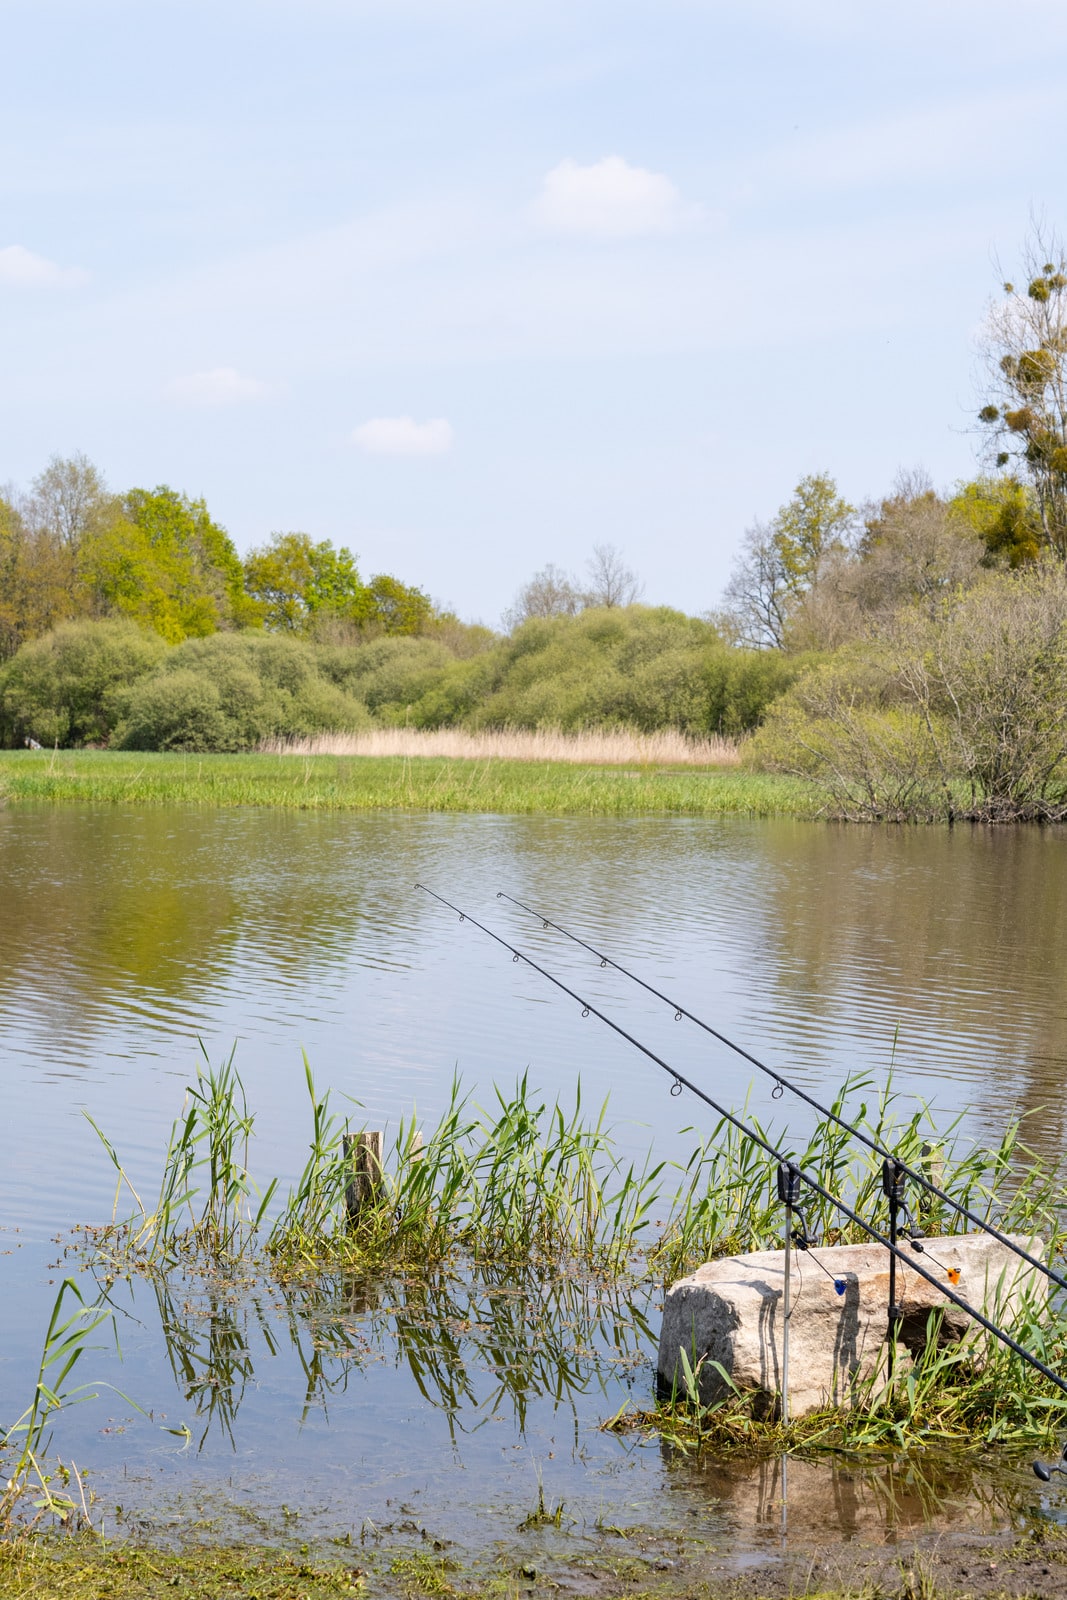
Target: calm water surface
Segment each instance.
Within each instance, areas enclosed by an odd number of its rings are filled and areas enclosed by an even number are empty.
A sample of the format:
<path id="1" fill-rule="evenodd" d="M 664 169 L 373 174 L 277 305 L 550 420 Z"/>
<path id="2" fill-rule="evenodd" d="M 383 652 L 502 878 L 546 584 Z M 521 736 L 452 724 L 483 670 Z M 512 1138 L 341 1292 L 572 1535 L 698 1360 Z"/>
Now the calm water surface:
<path id="1" fill-rule="evenodd" d="M 413 1108 L 431 1125 L 456 1073 L 481 1101 L 522 1074 L 550 1094 L 609 1102 L 624 1148 L 683 1158 L 692 1143 L 679 1129 L 708 1120 L 638 1054 L 525 966 L 412 888 L 422 880 L 499 930 L 728 1105 L 750 1104 L 773 1125 L 800 1134 L 805 1122 L 742 1062 L 594 961 L 494 898 L 504 888 L 594 941 L 812 1091 L 828 1096 L 849 1071 L 894 1078 L 905 1107 L 929 1099 L 940 1126 L 961 1115 L 967 1138 L 993 1142 L 1015 1110 L 1032 1111 L 1029 1141 L 1051 1156 L 1064 1145 L 1067 838 L 1054 831 L 883 830 L 775 823 L 235 812 L 0 810 L 0 1037 L 6 1128 L 0 1190 L 6 1293 L 0 1311 L 0 1401 L 5 1419 L 23 1409 L 56 1274 L 52 1235 L 111 1214 L 111 1172 L 82 1114 L 87 1111 L 113 1138 L 137 1183 L 150 1185 L 202 1041 L 213 1062 L 235 1053 L 257 1120 L 256 1169 L 288 1179 L 302 1166 L 307 1130 L 302 1050 L 320 1082 L 353 1099 L 352 1122 L 387 1127 Z M 628 1308 L 634 1344 L 626 1360 L 591 1358 L 565 1395 L 544 1376 L 501 1396 L 488 1349 L 468 1341 L 458 1356 L 470 1393 L 454 1405 L 403 1331 L 403 1308 L 350 1308 L 340 1325 L 356 1356 L 297 1318 L 299 1338 L 277 1335 L 293 1309 L 244 1298 L 236 1311 L 201 1305 L 188 1317 L 187 1339 L 230 1336 L 245 1355 L 232 1428 L 210 1415 L 203 1447 L 176 1459 L 172 1440 L 133 1414 L 112 1425 L 92 1406 L 68 1426 L 80 1460 L 129 1483 L 230 1483 L 234 1495 L 284 1500 L 282 1480 L 298 1464 L 304 1491 L 336 1520 L 338 1503 L 381 1518 L 399 1495 L 456 1515 L 456 1482 L 469 1508 L 527 1503 L 535 1480 L 587 1507 L 643 1504 L 669 1486 L 679 1513 L 758 1524 L 770 1491 L 669 1464 L 658 1448 L 597 1434 L 594 1423 L 650 1384 L 642 1316 L 655 1326 L 655 1305 Z M 144 1403 L 194 1423 L 197 1354 L 179 1360 L 159 1334 L 176 1313 L 134 1299 L 123 1332 L 126 1362 L 113 1378 Z M 307 1361 L 325 1349 L 330 1381 L 307 1409 Z"/>

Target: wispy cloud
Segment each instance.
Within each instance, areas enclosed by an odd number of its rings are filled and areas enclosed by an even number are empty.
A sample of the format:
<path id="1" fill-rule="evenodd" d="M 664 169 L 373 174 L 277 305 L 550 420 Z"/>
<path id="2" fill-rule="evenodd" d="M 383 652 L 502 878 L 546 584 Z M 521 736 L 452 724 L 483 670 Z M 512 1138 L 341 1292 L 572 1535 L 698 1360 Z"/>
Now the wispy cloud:
<path id="1" fill-rule="evenodd" d="M 61 288 L 74 287 L 87 281 L 87 274 L 79 268 L 64 267 L 17 244 L 0 248 L 0 286 L 22 288 L 49 287 Z"/>
<path id="2" fill-rule="evenodd" d="M 533 213 L 541 226 L 551 231 L 614 238 L 671 232 L 694 217 L 697 209 L 686 205 L 674 183 L 665 175 L 631 165 L 615 154 L 585 166 L 568 157 L 546 174 Z"/>
<path id="3" fill-rule="evenodd" d="M 269 385 L 259 380 L 242 374 L 232 367 L 220 367 L 176 377 L 166 388 L 170 397 L 184 404 L 205 407 L 227 406 L 262 397 L 269 392 Z"/>
<path id="4" fill-rule="evenodd" d="M 362 451 L 371 454 L 405 456 L 441 455 L 448 452 L 453 442 L 453 430 L 448 421 L 442 418 L 432 419 L 420 423 L 408 416 L 371 418 L 353 429 L 353 440 Z"/>

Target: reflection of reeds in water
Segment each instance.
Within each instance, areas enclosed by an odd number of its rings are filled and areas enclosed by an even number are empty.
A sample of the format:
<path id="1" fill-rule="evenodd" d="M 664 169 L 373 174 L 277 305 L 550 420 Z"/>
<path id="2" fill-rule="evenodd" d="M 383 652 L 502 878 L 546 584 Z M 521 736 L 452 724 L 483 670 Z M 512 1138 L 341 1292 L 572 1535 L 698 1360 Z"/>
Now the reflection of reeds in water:
<path id="1" fill-rule="evenodd" d="M 602 765 L 736 766 L 741 758 L 737 743 L 719 736 L 691 737 L 671 728 L 648 733 L 626 728 L 596 728 L 572 732 L 553 729 L 468 730 L 457 728 L 418 729 L 384 727 L 361 732 L 324 734 L 299 739 L 266 741 L 259 747 L 263 752 L 278 754 L 384 757 L 430 757 L 462 759 L 561 762 Z"/>
<path id="2" fill-rule="evenodd" d="M 647 1357 L 652 1335 L 646 1316 L 649 1285 L 589 1275 L 545 1279 L 538 1270 L 444 1269 L 423 1274 L 355 1279 L 344 1273 L 325 1273 L 299 1282 L 268 1283 L 257 1274 L 242 1288 L 209 1275 L 197 1283 L 184 1274 L 176 1291 L 167 1273 L 151 1272 L 167 1354 L 175 1382 L 200 1423 L 199 1447 L 213 1430 L 234 1444 L 236 1417 L 258 1364 L 270 1361 L 287 1345 L 300 1367 L 305 1384 L 303 1419 L 346 1388 L 351 1375 L 388 1350 L 394 1350 L 424 1399 L 447 1416 L 450 1433 L 472 1432 L 509 1410 L 521 1432 L 532 1400 L 547 1397 L 562 1407 L 618 1369 Z"/>

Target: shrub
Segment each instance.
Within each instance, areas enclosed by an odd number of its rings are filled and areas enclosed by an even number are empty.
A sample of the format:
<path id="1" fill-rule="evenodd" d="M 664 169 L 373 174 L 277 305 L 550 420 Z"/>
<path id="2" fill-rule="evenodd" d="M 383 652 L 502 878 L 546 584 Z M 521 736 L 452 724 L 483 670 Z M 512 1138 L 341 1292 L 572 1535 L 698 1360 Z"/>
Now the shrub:
<path id="1" fill-rule="evenodd" d="M 21 744 L 28 735 L 44 744 L 74 745 L 109 742 L 120 717 L 127 688 L 158 666 L 168 648 L 159 636 L 125 621 L 70 622 L 23 646 L 0 671 L 0 737 L 7 746 Z"/>
<path id="2" fill-rule="evenodd" d="M 131 698 L 130 713 L 120 732 L 119 742 L 123 748 L 137 750 L 207 752 L 232 751 L 246 748 L 237 720 L 225 714 L 219 687 L 204 673 L 182 668 L 162 673 L 142 684 Z"/>
<path id="3" fill-rule="evenodd" d="M 156 673 L 136 686 L 126 698 L 126 716 L 117 736 L 124 748 L 202 751 L 236 751 L 248 749 L 269 738 L 301 737 L 324 731 L 355 731 L 371 724 L 363 702 L 322 676 L 317 651 L 305 641 L 279 636 L 244 633 L 189 640 L 168 653 Z"/>
<path id="4" fill-rule="evenodd" d="M 944 601 L 935 612 L 913 606 L 890 620 L 875 640 L 843 650 L 833 661 L 803 676 L 775 707 L 748 752 L 752 762 L 821 779 L 840 814 L 912 820 L 932 816 L 985 821 L 1058 820 L 1067 816 L 1067 575 L 1058 564 L 993 575 Z"/>

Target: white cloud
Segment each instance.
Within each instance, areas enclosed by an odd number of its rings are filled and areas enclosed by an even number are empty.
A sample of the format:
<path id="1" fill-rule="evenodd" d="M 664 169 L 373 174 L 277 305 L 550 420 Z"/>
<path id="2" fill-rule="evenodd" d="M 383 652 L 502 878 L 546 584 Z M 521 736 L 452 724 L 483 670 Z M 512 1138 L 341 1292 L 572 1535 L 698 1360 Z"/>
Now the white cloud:
<path id="1" fill-rule="evenodd" d="M 420 423 L 407 416 L 372 418 L 353 429 L 353 440 L 361 450 L 371 454 L 413 456 L 438 455 L 447 453 L 453 443 L 453 429 L 447 420 L 439 418 Z"/>
<path id="2" fill-rule="evenodd" d="M 0 249 L 0 286 L 25 287 L 71 287 L 85 282 L 87 276 L 81 269 L 64 267 L 32 252 L 20 245 L 14 244 Z"/>
<path id="3" fill-rule="evenodd" d="M 669 232 L 694 216 L 695 208 L 685 206 L 674 183 L 664 175 L 634 166 L 614 155 L 584 166 L 568 157 L 547 173 L 533 211 L 541 226 L 555 231 L 615 238 Z"/>
<path id="4" fill-rule="evenodd" d="M 225 406 L 261 397 L 268 392 L 268 385 L 256 379 L 243 375 L 231 367 L 220 367 L 177 377 L 168 386 L 167 391 L 170 396 L 185 404 L 208 407 Z"/>

